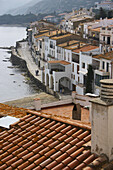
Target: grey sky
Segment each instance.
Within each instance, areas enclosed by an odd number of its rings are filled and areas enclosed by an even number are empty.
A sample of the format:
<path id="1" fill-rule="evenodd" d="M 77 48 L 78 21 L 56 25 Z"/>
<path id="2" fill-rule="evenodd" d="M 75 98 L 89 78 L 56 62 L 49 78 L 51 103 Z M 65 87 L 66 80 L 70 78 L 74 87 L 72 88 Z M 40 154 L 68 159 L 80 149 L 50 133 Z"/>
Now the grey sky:
<path id="1" fill-rule="evenodd" d="M 0 0 L 0 15 L 11 9 L 13 9 L 24 5 L 25 4 L 30 2 L 31 1 L 33 0 Z"/>

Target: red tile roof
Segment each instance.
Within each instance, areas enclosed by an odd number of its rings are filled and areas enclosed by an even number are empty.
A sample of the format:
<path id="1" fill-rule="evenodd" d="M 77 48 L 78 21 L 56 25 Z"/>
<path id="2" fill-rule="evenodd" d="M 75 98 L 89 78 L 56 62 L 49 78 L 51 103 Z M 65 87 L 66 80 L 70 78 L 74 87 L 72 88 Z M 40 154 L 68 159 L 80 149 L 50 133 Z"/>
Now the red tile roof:
<path id="1" fill-rule="evenodd" d="M 62 60 L 54 60 L 56 61 L 52 60 L 54 61 L 48 61 L 48 63 L 53 63 L 51 64 L 57 63 L 65 65 L 68 65 L 72 63 Z"/>
<path id="2" fill-rule="evenodd" d="M 85 167 L 97 158 L 94 154 L 91 154 L 89 143 L 91 139 L 91 133 L 90 128 L 84 129 L 84 125 L 77 126 L 78 122 L 72 123 L 68 120 L 69 121 L 63 121 L 60 118 L 52 119 L 47 115 L 43 116 L 37 112 L 29 111 L 29 114 L 22 118 L 21 118 L 19 122 L 11 126 L 11 128 L 0 133 L 0 170 L 9 169 L 27 170 L 31 169 L 39 169 L 37 170 L 46 169 L 44 170 L 51 169 L 57 170 L 62 169 L 68 170 L 76 168 L 77 169 L 81 169 Z"/>
<path id="3" fill-rule="evenodd" d="M 80 51 L 85 52 L 97 49 L 98 48 L 100 47 L 97 46 L 88 45 L 83 47 L 82 47 L 78 49 L 73 50 L 73 52 L 79 53 Z"/>

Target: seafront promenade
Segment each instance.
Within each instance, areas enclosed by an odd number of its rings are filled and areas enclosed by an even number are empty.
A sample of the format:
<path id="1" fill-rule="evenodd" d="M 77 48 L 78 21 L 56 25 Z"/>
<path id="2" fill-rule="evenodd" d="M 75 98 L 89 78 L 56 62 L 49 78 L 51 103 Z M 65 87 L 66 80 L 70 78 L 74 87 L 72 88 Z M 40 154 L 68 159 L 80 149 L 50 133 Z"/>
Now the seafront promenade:
<path id="1" fill-rule="evenodd" d="M 33 60 L 33 58 L 32 58 L 30 50 L 28 45 L 27 42 L 20 42 L 22 43 L 18 43 L 20 44 L 20 48 L 17 49 L 18 53 L 18 54 L 17 55 L 16 50 L 15 52 L 17 56 L 19 53 L 19 55 L 22 59 L 26 61 L 27 67 L 30 72 L 34 78 L 39 79 L 37 80 L 41 81 L 41 71 L 38 67 Z M 36 76 L 36 70 L 39 70 L 38 76 Z"/>

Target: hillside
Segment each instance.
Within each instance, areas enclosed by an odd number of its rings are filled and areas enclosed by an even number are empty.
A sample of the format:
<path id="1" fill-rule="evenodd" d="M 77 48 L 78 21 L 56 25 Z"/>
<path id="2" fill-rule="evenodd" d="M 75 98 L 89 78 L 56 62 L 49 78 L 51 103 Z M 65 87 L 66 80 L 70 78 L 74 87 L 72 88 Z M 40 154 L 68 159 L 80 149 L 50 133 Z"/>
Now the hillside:
<path id="1" fill-rule="evenodd" d="M 16 15 L 23 14 L 27 14 L 28 9 L 36 4 L 42 0 L 31 0 L 30 2 L 20 7 L 13 9 L 7 11 L 6 14 Z M 28 11 L 28 13 L 29 13 L 29 12 Z"/>
<path id="2" fill-rule="evenodd" d="M 29 8 L 27 11 L 27 13 L 31 12 L 36 14 L 41 13 L 51 13 L 55 11 L 58 13 L 66 11 L 71 11 L 73 9 L 79 9 L 81 7 L 86 7 L 88 8 L 94 5 L 95 2 L 97 2 L 97 0 L 42 0 L 42 1 Z M 98 0 L 99 2 L 102 0 Z"/>
<path id="3" fill-rule="evenodd" d="M 80 7 L 84 7 L 89 8 L 94 5 L 94 3 L 98 1 L 99 2 L 102 0 L 31 0 L 31 2 L 21 7 L 7 12 L 9 14 L 15 15 L 20 14 L 26 14 L 31 13 L 35 14 L 44 13 L 48 14 L 49 13 L 53 13 L 55 10 L 57 13 L 61 13 L 65 11 L 72 11 L 72 9 L 79 9 Z"/>

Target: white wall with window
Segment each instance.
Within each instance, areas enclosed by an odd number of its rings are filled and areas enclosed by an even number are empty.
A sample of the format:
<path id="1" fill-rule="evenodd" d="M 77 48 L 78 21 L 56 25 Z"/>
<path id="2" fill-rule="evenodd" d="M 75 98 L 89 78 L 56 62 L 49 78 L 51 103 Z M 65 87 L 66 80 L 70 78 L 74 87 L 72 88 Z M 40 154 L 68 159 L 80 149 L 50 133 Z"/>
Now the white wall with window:
<path id="1" fill-rule="evenodd" d="M 87 54 L 87 55 L 82 53 L 81 51 L 80 53 L 80 69 L 79 73 L 80 77 L 80 83 L 83 84 L 84 84 L 84 75 L 86 75 L 88 71 L 88 65 L 92 64 L 92 56 L 91 56 Z"/>

